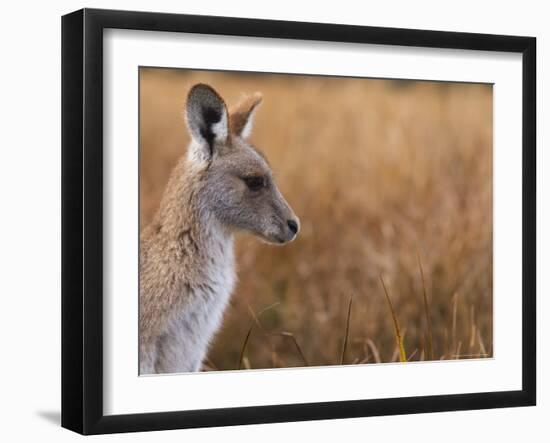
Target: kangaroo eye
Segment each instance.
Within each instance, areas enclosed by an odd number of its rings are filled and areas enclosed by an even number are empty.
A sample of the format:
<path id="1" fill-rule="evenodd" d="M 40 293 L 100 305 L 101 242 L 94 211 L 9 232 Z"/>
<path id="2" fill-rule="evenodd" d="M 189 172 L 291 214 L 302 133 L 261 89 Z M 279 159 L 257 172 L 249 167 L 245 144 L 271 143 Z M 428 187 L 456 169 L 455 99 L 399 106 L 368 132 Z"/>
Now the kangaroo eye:
<path id="1" fill-rule="evenodd" d="M 254 176 L 250 177 L 247 177 L 243 178 L 248 188 L 252 191 L 258 191 L 264 187 L 265 187 L 265 181 L 264 177 Z"/>

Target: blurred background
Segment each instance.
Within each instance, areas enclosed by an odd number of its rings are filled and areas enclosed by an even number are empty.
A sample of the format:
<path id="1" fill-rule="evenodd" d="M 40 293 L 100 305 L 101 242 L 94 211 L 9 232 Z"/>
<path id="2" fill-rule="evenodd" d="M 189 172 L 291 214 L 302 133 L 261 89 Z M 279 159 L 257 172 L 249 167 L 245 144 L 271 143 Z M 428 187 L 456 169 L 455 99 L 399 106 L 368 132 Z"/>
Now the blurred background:
<path id="1" fill-rule="evenodd" d="M 297 240 L 283 247 L 272 247 L 244 234 L 237 238 L 238 282 L 221 328 L 212 345 L 205 370 L 283 367 L 491 357 L 493 352 L 492 283 L 492 85 L 285 75 L 255 74 L 140 68 L 140 179 L 141 227 L 148 225 L 156 211 L 171 169 L 186 150 L 189 139 L 183 116 L 186 93 L 198 81 L 212 85 L 231 107 L 244 95 L 260 91 L 265 98 L 256 115 L 251 141 L 267 155 L 281 191 L 301 220 L 302 228 Z"/>

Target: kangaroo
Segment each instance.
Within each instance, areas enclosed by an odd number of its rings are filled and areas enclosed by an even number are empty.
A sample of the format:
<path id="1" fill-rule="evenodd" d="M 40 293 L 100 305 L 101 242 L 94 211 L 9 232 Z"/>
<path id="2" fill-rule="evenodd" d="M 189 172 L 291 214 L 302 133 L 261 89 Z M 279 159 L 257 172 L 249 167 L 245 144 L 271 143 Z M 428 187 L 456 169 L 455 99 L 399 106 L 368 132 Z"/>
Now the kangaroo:
<path id="1" fill-rule="evenodd" d="M 186 155 L 182 156 L 173 170 L 152 223 L 143 230 L 140 240 L 140 271 L 139 348 L 140 374 L 155 374 L 199 371 L 213 337 L 221 325 L 223 314 L 235 284 L 234 235 L 238 230 L 250 233 L 269 243 L 284 244 L 293 240 L 299 231 L 299 220 L 277 188 L 267 158 L 248 141 L 252 128 L 254 114 L 261 101 L 261 95 L 257 94 L 246 99 L 229 112 L 223 99 L 211 86 L 197 83 L 188 93 L 185 112 L 191 141 Z"/>

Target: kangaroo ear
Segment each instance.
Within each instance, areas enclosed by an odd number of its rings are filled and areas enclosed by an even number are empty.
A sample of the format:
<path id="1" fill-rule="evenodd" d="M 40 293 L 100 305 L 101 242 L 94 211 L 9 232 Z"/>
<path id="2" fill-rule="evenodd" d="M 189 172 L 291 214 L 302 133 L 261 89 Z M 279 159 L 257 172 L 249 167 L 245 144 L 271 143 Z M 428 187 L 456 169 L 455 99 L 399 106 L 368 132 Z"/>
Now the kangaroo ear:
<path id="1" fill-rule="evenodd" d="M 261 93 L 257 93 L 252 96 L 248 97 L 231 110 L 230 117 L 230 129 L 232 134 L 245 138 L 249 137 L 252 130 L 253 122 L 255 111 L 262 100 Z"/>
<path id="2" fill-rule="evenodd" d="M 196 149 L 202 151 L 196 153 L 209 159 L 213 156 L 216 142 L 226 142 L 229 133 L 227 108 L 223 100 L 217 92 L 211 87 L 205 84 L 196 84 L 190 91 L 187 98 L 186 111 L 186 118 L 190 133 L 193 139 L 196 143 Z"/>

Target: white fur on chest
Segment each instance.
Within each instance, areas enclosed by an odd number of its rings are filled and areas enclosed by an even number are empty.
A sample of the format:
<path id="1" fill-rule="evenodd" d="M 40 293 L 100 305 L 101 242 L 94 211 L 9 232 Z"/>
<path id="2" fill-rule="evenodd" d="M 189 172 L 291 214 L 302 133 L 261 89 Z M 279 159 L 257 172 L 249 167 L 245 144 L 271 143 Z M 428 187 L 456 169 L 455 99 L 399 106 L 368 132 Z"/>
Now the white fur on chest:
<path id="1" fill-rule="evenodd" d="M 208 349 L 209 344 L 221 325 L 224 311 L 231 295 L 236 280 L 234 266 L 233 247 L 232 240 L 220 248 L 216 248 L 220 255 L 212 258 L 213 265 L 206 267 L 197 281 L 189 282 L 188 293 L 182 295 L 185 302 L 174 311 L 171 317 L 167 331 L 160 340 L 159 349 L 158 372 L 171 373 L 195 371 L 200 370 Z"/>

